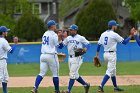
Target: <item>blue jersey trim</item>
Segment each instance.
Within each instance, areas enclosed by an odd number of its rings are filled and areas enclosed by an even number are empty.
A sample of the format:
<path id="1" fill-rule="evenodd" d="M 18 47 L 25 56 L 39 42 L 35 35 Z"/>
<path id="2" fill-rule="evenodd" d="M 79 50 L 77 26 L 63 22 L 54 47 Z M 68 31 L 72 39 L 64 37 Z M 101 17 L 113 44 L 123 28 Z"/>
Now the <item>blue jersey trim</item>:
<path id="1" fill-rule="evenodd" d="M 97 52 L 101 51 L 100 50 L 101 45 L 99 43 L 97 47 Z"/>
<path id="2" fill-rule="evenodd" d="M 91 45 L 89 44 L 88 44 L 83 47 L 89 49 Z"/>

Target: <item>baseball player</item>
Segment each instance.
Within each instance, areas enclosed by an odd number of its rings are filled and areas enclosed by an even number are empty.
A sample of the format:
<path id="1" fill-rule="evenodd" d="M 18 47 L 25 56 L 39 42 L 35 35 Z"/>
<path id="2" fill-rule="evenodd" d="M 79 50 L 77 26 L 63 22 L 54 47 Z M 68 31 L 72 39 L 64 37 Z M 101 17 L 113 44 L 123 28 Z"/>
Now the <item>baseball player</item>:
<path id="1" fill-rule="evenodd" d="M 70 31 L 70 36 L 67 37 L 67 39 L 66 37 L 62 43 L 63 45 L 67 46 L 68 52 L 68 57 L 69 55 L 68 60 L 68 62 L 70 73 L 69 72 L 70 78 L 68 88 L 68 90 L 64 92 L 66 93 L 70 93 L 72 88 L 75 81 L 75 80 L 82 84 L 84 86 L 85 92 L 86 93 L 88 93 L 90 85 L 90 84 L 85 82 L 79 74 L 78 72 L 81 65 L 83 61 L 83 57 L 81 56 L 75 57 L 75 53 L 74 51 L 78 48 L 83 48 L 83 45 L 85 45 L 84 50 L 85 51 L 89 48 L 89 44 L 90 45 L 88 40 L 84 39 L 86 38 L 82 36 L 78 34 L 77 35 L 78 26 L 74 24 L 72 25 L 71 25 L 69 29 Z"/>
<path id="2" fill-rule="evenodd" d="M 11 47 L 8 43 L 8 41 L 4 38 L 6 37 L 8 32 L 10 29 L 9 29 L 5 26 L 1 26 L 0 29 L 0 83 L 2 83 L 3 93 L 8 93 L 7 88 L 7 84 L 9 76 L 8 74 L 7 65 L 7 60 L 6 62 L 7 56 L 8 51 L 9 53 L 13 53 L 14 49 L 15 50 L 17 42 Z"/>
<path id="3" fill-rule="evenodd" d="M 108 30 L 107 30 L 101 34 L 100 38 L 98 42 L 98 45 L 96 55 L 98 58 L 98 54 L 100 50 L 101 44 L 104 48 L 104 59 L 107 63 L 107 68 L 106 73 L 103 79 L 101 85 L 98 87 L 98 91 L 103 93 L 104 92 L 103 88 L 106 83 L 110 77 L 111 77 L 113 85 L 114 85 L 114 91 L 124 91 L 124 90 L 118 87 L 116 81 L 116 63 L 117 59 L 116 54 L 117 48 L 116 50 L 117 43 L 121 43 L 125 45 L 127 44 L 133 35 L 134 34 L 134 30 L 133 32 L 134 29 L 131 29 L 131 33 L 128 38 L 124 39 L 118 34 L 115 32 L 117 29 L 118 24 L 117 24 L 115 20 L 112 20 L 108 22 Z"/>
<path id="4" fill-rule="evenodd" d="M 138 45 L 140 46 L 140 40 L 137 34 L 137 31 L 135 31 L 134 34 L 134 36 Z"/>
<path id="5" fill-rule="evenodd" d="M 55 86 L 55 93 L 60 93 L 59 88 L 59 80 L 58 76 L 59 70 L 59 65 L 57 53 L 56 48 L 58 45 L 59 47 L 58 36 L 54 31 L 56 30 L 56 24 L 54 20 L 51 20 L 47 22 L 48 30 L 49 31 L 46 31 L 42 37 L 42 45 L 41 49 L 40 64 L 40 72 L 36 78 L 35 84 L 33 90 L 30 91 L 33 93 L 38 93 L 38 89 L 39 85 L 41 82 L 43 78 L 48 70 L 49 67 L 52 73 L 54 86 Z"/>

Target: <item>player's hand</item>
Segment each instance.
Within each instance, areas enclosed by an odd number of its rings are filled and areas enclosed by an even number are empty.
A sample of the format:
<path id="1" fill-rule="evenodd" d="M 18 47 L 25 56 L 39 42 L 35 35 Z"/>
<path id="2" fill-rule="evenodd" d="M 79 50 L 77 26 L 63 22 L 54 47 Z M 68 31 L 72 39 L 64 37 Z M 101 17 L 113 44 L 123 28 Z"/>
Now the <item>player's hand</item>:
<path id="1" fill-rule="evenodd" d="M 137 29 L 136 31 L 135 29 L 134 35 L 137 35 L 138 33 Z"/>
<path id="2" fill-rule="evenodd" d="M 133 36 L 136 30 L 134 27 L 130 30 L 130 35 L 132 35 Z"/>
<path id="3" fill-rule="evenodd" d="M 83 51 L 86 52 L 87 50 L 87 48 L 83 48 Z"/>
<path id="4" fill-rule="evenodd" d="M 16 44 L 18 44 L 19 39 L 18 38 L 17 36 L 13 38 L 13 42 Z"/>

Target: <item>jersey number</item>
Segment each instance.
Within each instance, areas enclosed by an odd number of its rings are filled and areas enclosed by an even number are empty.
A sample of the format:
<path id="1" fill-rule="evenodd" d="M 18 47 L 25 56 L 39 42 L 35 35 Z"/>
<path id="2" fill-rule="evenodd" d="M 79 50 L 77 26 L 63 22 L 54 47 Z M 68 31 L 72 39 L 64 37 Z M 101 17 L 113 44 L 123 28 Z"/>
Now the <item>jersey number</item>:
<path id="1" fill-rule="evenodd" d="M 107 45 L 108 41 L 108 37 L 105 37 L 104 40 L 104 45 Z"/>
<path id="2" fill-rule="evenodd" d="M 49 44 L 49 37 L 44 36 L 43 39 L 43 45 L 47 44 L 48 46 Z"/>

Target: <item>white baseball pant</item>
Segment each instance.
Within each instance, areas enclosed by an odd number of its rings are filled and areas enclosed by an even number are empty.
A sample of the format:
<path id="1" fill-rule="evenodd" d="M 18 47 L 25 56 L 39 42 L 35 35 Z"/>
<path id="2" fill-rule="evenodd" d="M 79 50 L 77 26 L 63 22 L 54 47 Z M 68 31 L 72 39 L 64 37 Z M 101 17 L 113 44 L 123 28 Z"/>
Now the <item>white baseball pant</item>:
<path id="1" fill-rule="evenodd" d="M 54 77 L 58 77 L 59 73 L 59 63 L 57 54 L 41 54 L 40 59 L 40 71 L 39 75 L 43 77 L 44 77 L 46 73 L 48 70 L 49 67 L 52 73 L 53 78 Z"/>
<path id="2" fill-rule="evenodd" d="M 69 74 L 71 79 L 78 79 L 79 77 L 79 73 L 78 72 L 80 67 L 83 62 L 83 58 L 80 56 L 78 57 L 69 57 L 69 59 L 68 60 L 70 61 L 68 61 L 69 67 L 70 73 Z"/>
<path id="3" fill-rule="evenodd" d="M 104 55 L 104 59 L 106 63 L 107 61 L 107 68 L 106 73 L 107 75 L 113 77 L 111 76 L 116 76 L 116 60 L 117 60 L 116 56 L 116 52 L 105 52 Z"/>
<path id="4" fill-rule="evenodd" d="M 0 59 L 0 82 L 4 82 L 7 83 L 9 78 L 7 67 L 7 64 L 6 59 Z"/>

